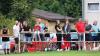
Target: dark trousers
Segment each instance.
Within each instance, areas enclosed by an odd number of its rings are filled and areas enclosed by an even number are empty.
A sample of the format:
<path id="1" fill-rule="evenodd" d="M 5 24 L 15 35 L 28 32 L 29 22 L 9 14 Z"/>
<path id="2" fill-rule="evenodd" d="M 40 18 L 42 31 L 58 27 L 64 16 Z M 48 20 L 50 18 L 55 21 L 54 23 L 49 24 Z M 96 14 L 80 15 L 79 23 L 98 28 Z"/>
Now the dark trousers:
<path id="1" fill-rule="evenodd" d="M 40 37 L 41 41 L 45 41 L 44 34 L 40 33 Z"/>
<path id="2" fill-rule="evenodd" d="M 58 40 L 57 45 L 58 49 L 61 49 L 61 47 L 62 35 L 61 33 L 57 34 L 56 33 L 57 38 L 57 42 Z"/>

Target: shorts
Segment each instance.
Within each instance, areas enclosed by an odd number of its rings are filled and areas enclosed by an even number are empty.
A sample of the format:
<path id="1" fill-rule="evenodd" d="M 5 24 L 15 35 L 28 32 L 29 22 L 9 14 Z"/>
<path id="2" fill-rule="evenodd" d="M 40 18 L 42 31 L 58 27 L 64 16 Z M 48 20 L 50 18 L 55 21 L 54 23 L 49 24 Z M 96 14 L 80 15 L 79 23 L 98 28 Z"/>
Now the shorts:
<path id="1" fill-rule="evenodd" d="M 19 42 L 19 38 L 15 38 L 15 44 L 18 44 Z"/>
<path id="2" fill-rule="evenodd" d="M 3 47 L 2 45 L 3 49 L 10 49 L 10 42 L 3 42 Z"/>

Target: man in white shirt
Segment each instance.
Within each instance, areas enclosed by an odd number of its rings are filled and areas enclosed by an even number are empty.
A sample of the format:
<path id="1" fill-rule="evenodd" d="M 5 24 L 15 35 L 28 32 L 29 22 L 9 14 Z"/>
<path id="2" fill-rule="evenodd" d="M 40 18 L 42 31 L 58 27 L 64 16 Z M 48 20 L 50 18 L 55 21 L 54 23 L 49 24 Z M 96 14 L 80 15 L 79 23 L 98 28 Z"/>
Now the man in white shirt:
<path id="1" fill-rule="evenodd" d="M 13 35 L 15 39 L 15 51 L 18 50 L 19 37 L 20 31 L 20 23 L 17 21 L 16 21 L 14 26 L 13 27 Z"/>

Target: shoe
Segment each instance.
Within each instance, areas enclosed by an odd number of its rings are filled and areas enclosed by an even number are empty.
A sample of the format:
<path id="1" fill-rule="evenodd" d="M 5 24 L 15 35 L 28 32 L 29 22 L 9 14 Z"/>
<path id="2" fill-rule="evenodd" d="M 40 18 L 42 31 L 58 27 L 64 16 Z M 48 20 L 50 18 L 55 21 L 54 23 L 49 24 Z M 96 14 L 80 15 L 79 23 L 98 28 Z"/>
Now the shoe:
<path id="1" fill-rule="evenodd" d="M 57 51 L 60 51 L 60 49 L 57 49 Z"/>
<path id="2" fill-rule="evenodd" d="M 60 49 L 60 51 L 63 51 L 63 49 Z"/>
<path id="3" fill-rule="evenodd" d="M 45 52 L 46 51 L 49 49 L 45 48 Z"/>

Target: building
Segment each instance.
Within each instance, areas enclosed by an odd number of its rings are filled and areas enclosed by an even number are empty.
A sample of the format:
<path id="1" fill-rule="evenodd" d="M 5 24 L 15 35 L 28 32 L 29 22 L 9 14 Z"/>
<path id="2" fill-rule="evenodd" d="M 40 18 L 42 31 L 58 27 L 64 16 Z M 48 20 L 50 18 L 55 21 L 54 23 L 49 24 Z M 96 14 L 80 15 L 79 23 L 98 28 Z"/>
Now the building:
<path id="1" fill-rule="evenodd" d="M 99 27 L 100 25 L 100 0 L 83 0 L 83 15 L 85 19 L 89 21 L 90 24 L 94 23 L 92 22 L 96 20 L 98 21 L 98 23 Z"/>
<path id="2" fill-rule="evenodd" d="M 74 19 L 74 18 L 66 16 L 61 15 L 56 13 L 46 11 L 38 9 L 34 9 L 32 13 L 34 17 L 41 18 L 44 23 L 48 23 L 48 30 L 51 32 L 55 32 L 55 28 L 56 20 L 60 20 L 61 22 L 62 27 L 63 25 L 65 20 L 67 19 L 72 20 L 70 19 Z"/>

